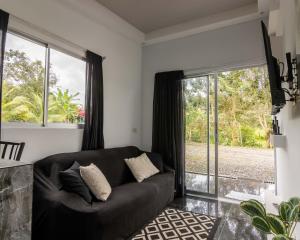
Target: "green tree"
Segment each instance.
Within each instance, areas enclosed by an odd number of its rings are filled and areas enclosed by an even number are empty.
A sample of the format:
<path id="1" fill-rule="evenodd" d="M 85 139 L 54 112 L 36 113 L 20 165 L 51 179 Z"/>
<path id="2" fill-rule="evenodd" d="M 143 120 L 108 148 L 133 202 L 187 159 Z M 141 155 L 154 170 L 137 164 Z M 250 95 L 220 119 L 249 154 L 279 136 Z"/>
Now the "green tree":
<path id="1" fill-rule="evenodd" d="M 185 104 L 186 108 L 185 110 L 186 132 L 186 140 L 189 142 L 205 142 L 207 137 L 206 130 L 206 115 L 207 93 L 207 87 L 208 81 L 204 78 L 200 80 L 196 78 L 185 81 Z"/>
<path id="2" fill-rule="evenodd" d="M 49 121 L 52 122 L 58 122 L 73 123 L 77 121 L 78 115 L 79 107 L 75 102 L 78 100 L 77 97 L 79 93 L 74 94 L 70 94 L 68 89 L 64 91 L 59 88 L 58 87 L 56 92 L 50 95 L 49 114 Z"/>
<path id="3" fill-rule="evenodd" d="M 221 73 L 219 76 L 219 109 L 220 139 L 224 138 L 227 145 L 229 145 L 263 147 L 269 147 L 269 140 L 271 122 L 271 118 L 270 114 L 271 104 L 270 94 L 268 80 L 265 67 L 255 67 L 257 68 L 252 68 Z"/>
<path id="4" fill-rule="evenodd" d="M 219 87 L 218 98 L 219 138 L 220 145 L 239 146 L 262 147 L 270 147 L 269 141 L 271 122 L 270 110 L 271 108 L 271 100 L 267 72 L 265 67 L 257 67 L 253 68 L 225 72 L 218 74 L 218 83 Z M 185 88 L 186 102 L 186 140 L 203 143 L 207 142 L 206 132 L 207 120 L 206 116 L 207 106 L 207 81 L 195 78 L 187 81 Z M 214 110 L 215 104 L 213 96 L 213 88 L 211 88 L 210 99 L 210 119 L 214 123 Z"/>
<path id="5" fill-rule="evenodd" d="M 5 53 L 4 79 L 3 83 L 2 118 L 4 122 L 22 122 L 41 123 L 43 116 L 43 101 L 44 89 L 45 69 L 41 61 L 33 61 L 23 52 L 14 50 L 10 50 Z M 56 92 L 49 95 L 49 111 L 51 118 L 49 118 L 49 122 L 63 122 L 70 123 L 76 122 L 78 113 L 81 106 L 76 103 L 78 94 L 70 94 L 68 90 L 56 89 L 57 78 L 54 72 L 50 74 L 49 85 Z"/>
<path id="6" fill-rule="evenodd" d="M 38 60 L 32 61 L 27 57 L 25 53 L 15 50 L 10 49 L 9 51 L 5 52 L 5 61 L 4 74 L 4 78 L 8 85 L 16 85 L 20 86 L 16 94 L 19 94 L 21 91 L 23 96 L 31 97 L 31 93 L 33 92 L 41 96 L 43 95 L 43 90 L 45 74 L 45 68 L 42 62 Z M 49 86 L 53 86 L 57 83 L 57 78 L 55 74 L 51 74 L 49 81 Z"/>

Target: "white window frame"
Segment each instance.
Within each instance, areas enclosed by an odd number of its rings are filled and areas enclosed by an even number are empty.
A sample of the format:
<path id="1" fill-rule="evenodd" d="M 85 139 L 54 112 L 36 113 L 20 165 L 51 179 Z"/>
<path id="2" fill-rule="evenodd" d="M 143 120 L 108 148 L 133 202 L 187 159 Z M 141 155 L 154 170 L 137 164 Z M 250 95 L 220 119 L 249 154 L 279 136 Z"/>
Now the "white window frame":
<path id="1" fill-rule="evenodd" d="M 49 73 L 50 65 L 50 49 L 56 50 L 62 53 L 81 60 L 86 62 L 86 59 L 65 49 L 52 44 L 50 44 L 28 35 L 8 28 L 8 33 L 16 36 L 25 40 L 33 42 L 35 44 L 45 47 L 45 72 L 43 90 L 44 88 L 43 99 L 43 117 L 41 125 L 37 123 L 21 122 L 2 122 L 3 128 L 58 128 L 77 129 L 81 129 L 84 127 L 84 123 L 77 124 L 67 123 L 48 123 L 48 111 L 49 89 L 49 79 L 50 71 Z"/>

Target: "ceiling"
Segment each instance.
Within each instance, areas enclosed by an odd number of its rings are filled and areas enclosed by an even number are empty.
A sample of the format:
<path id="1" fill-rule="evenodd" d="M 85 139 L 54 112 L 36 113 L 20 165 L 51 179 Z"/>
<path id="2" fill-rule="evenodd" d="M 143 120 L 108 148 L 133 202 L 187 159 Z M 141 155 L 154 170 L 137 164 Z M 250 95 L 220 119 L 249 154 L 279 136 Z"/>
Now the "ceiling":
<path id="1" fill-rule="evenodd" d="M 100 3 L 144 33 L 148 33 L 152 31 L 186 22 L 231 10 L 255 3 L 258 1 L 256 0 L 96 0 Z"/>

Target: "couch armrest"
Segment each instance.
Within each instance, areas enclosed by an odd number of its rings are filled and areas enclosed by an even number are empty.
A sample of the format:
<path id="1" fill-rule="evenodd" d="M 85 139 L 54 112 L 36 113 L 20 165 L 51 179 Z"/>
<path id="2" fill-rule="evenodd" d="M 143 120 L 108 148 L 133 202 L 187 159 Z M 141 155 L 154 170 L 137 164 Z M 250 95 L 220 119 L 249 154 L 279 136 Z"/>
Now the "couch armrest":
<path id="1" fill-rule="evenodd" d="M 155 167 L 159 169 L 160 172 L 164 172 L 164 166 L 162 158 L 160 154 L 152 152 L 145 152 L 151 161 L 155 166 Z"/>
<path id="2" fill-rule="evenodd" d="M 63 190 L 59 190 L 51 181 L 50 179 L 46 177 L 43 173 L 36 168 L 34 173 L 33 196 L 33 206 L 34 210 L 38 210 L 39 213 L 41 209 L 46 211 L 60 207 L 64 207 L 73 210 L 78 210 L 81 212 L 85 212 L 87 207 L 87 211 L 91 211 L 91 204 L 82 199 L 80 196 L 74 193 L 67 192 Z"/>
<path id="3" fill-rule="evenodd" d="M 175 170 L 169 166 L 165 164 L 164 165 L 164 171 L 166 172 L 170 172 L 174 174 L 175 176 Z"/>
<path id="4" fill-rule="evenodd" d="M 58 190 L 56 186 L 44 175 L 36 169 L 34 177 L 33 198 L 32 221 L 32 240 L 74 239 L 89 239 L 94 240 L 94 238 L 89 235 L 95 234 L 100 237 L 102 229 L 98 226 L 98 222 L 95 221 L 96 209 L 76 194 Z M 89 231 L 92 227 L 93 232 Z"/>
<path id="5" fill-rule="evenodd" d="M 174 174 L 175 176 L 175 170 L 169 166 L 163 163 L 163 161 L 162 157 L 159 153 L 149 152 L 145 152 L 154 165 L 161 171 L 159 172 L 170 172 Z"/>

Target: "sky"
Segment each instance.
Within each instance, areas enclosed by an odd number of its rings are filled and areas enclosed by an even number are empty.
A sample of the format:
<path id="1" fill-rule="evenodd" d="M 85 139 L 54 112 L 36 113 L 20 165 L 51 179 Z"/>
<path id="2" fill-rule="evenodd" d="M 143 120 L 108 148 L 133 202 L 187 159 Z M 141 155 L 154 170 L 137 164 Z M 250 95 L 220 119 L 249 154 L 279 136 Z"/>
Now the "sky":
<path id="1" fill-rule="evenodd" d="M 78 103 L 82 104 L 84 107 L 85 91 L 85 70 L 86 66 L 85 62 L 79 59 L 75 58 L 63 53 L 53 49 L 50 49 L 50 62 L 52 71 L 56 74 L 58 80 L 56 86 L 64 90 L 69 89 L 69 92 L 73 94 L 79 92 L 79 96 L 77 98 L 79 99 Z M 33 61 L 38 60 L 42 61 L 43 65 L 45 62 L 45 54 L 46 50 L 44 46 L 40 45 L 16 36 L 12 34 L 8 33 L 6 43 L 6 52 L 10 49 L 22 51 L 26 53 L 27 57 Z M 55 89 L 50 89 L 50 91 L 55 91 Z"/>

